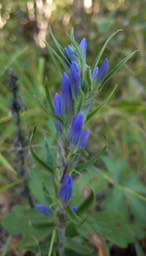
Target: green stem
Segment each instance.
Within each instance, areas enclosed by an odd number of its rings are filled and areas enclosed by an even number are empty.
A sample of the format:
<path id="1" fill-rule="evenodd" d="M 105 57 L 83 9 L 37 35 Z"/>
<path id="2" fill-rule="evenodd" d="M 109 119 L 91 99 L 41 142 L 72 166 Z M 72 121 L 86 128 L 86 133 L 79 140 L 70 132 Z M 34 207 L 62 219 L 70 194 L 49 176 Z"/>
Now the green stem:
<path id="1" fill-rule="evenodd" d="M 58 250 L 59 248 L 59 256 L 65 256 L 64 248 L 65 236 L 65 230 L 64 219 L 64 215 L 62 214 L 60 214 L 59 217 L 58 233 L 59 246 Z"/>
<path id="2" fill-rule="evenodd" d="M 49 249 L 48 256 L 51 256 L 53 251 L 53 247 L 55 239 L 56 234 L 56 230 L 54 228 L 52 235 L 51 241 Z"/>

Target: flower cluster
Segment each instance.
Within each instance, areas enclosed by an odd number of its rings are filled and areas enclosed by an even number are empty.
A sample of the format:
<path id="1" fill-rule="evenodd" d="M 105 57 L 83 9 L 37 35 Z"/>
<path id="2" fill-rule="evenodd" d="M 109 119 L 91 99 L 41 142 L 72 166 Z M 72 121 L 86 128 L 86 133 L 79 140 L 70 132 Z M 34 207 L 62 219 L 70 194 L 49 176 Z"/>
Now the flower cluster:
<path id="1" fill-rule="evenodd" d="M 67 176 L 71 170 L 71 168 L 75 166 L 80 159 L 80 149 L 85 150 L 87 145 L 90 133 L 88 129 L 84 130 L 85 114 L 90 108 L 92 101 L 89 102 L 88 106 L 88 110 L 85 111 L 84 103 L 80 105 L 82 94 L 84 91 L 84 80 L 82 74 L 82 70 L 80 58 L 73 46 L 70 45 L 66 48 L 64 48 L 64 55 L 65 62 L 68 68 L 68 75 L 65 71 L 62 78 L 62 90 L 61 95 L 56 93 L 54 101 L 54 107 L 56 116 L 62 119 L 63 124 L 56 120 L 56 128 L 59 135 L 59 157 L 61 160 L 63 169 L 65 169 L 65 173 L 62 185 L 60 191 L 60 199 L 67 202 L 70 198 L 72 193 L 72 181 L 71 176 Z M 99 69 L 97 66 L 93 72 L 89 68 L 89 74 L 93 84 L 97 84 L 101 82 L 105 77 L 107 73 L 108 69 L 108 61 L 109 60 L 105 59 Z M 84 37 L 79 44 L 79 50 L 81 51 L 84 62 L 87 68 L 86 59 L 87 41 Z M 86 95 L 85 96 L 86 101 Z"/>

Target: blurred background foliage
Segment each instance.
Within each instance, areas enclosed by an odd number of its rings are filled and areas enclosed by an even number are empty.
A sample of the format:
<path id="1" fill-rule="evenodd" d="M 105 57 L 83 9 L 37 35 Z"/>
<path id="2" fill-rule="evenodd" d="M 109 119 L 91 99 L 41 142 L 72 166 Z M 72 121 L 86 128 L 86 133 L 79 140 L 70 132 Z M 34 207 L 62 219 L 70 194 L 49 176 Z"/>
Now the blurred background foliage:
<path id="1" fill-rule="evenodd" d="M 45 135 L 48 128 L 51 135 L 52 124 L 48 116 L 41 108 L 33 95 L 37 96 L 44 106 L 46 102 L 44 86 L 47 78 L 48 86 L 53 99 L 56 89 L 59 91 L 61 80 L 61 73 L 55 66 L 46 48 L 45 40 L 53 44 L 49 31 L 50 26 L 61 45 L 65 47 L 68 43 L 66 35 L 74 26 L 77 42 L 84 36 L 88 39 L 88 46 L 87 63 L 92 64 L 95 58 L 104 41 L 114 32 L 120 28 L 124 30 L 113 38 L 105 52 L 103 57 L 108 57 L 110 70 L 123 58 L 131 52 L 138 49 L 138 51 L 132 59 L 115 75 L 114 79 L 110 80 L 96 100 L 95 105 L 100 104 L 113 87 L 118 83 L 118 87 L 109 103 L 102 109 L 91 123 L 91 136 L 88 148 L 90 155 L 100 149 L 103 143 L 103 135 L 108 142 L 108 148 L 106 154 L 97 166 L 105 169 L 110 166 L 109 172 L 116 172 L 115 167 L 120 171 L 122 163 L 125 163 L 127 170 L 134 175 L 138 175 L 141 181 L 146 183 L 146 174 L 145 170 L 146 162 L 146 92 L 145 81 L 146 59 L 146 21 L 145 17 L 146 9 L 145 0 L 60 0 L 38 0 L 34 1 L 30 0 L 15 1 L 11 0 L 1 0 L 0 5 L 0 104 L 0 181 L 1 191 L 4 192 L 0 197 L 1 205 L 3 205 L 2 212 L 4 213 L 14 204 L 22 202 L 18 192 L 10 195 L 6 188 L 20 182 L 15 173 L 17 170 L 16 156 L 13 147 L 13 143 L 16 132 L 15 122 L 12 117 L 10 109 L 11 99 L 11 94 L 8 88 L 9 80 L 8 70 L 12 69 L 19 79 L 20 90 L 20 94 L 27 107 L 21 114 L 23 131 L 28 140 L 35 124 L 41 128 L 41 132 L 37 134 L 36 145 L 39 149 L 43 146 L 41 133 Z M 29 156 L 27 165 L 30 169 L 34 168 L 34 163 Z M 110 194 L 102 204 L 109 208 Z"/>

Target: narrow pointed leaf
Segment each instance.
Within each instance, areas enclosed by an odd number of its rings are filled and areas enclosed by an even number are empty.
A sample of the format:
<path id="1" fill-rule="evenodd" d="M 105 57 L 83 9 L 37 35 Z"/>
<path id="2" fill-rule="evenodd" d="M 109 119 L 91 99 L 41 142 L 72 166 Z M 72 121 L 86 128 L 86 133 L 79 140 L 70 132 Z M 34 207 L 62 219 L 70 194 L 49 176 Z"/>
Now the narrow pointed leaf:
<path id="1" fill-rule="evenodd" d="M 97 66 L 102 55 L 110 40 L 118 33 L 122 31 L 122 29 L 120 29 L 118 30 L 111 35 L 106 41 L 102 47 L 95 60 L 93 64 L 92 71 L 93 69 L 93 74 Z"/>
<path id="2" fill-rule="evenodd" d="M 32 154 L 36 161 L 40 164 L 47 170 L 52 173 L 55 171 L 48 165 L 39 158 L 34 151 L 32 146 L 32 142 L 36 131 L 37 126 L 35 126 L 30 140 L 30 149 Z"/>
<path id="3" fill-rule="evenodd" d="M 88 114 L 87 119 L 87 121 L 91 120 L 98 111 L 104 107 L 104 106 L 110 99 L 114 93 L 117 87 L 117 84 L 112 91 L 107 97 L 98 107 Z"/>
<path id="4" fill-rule="evenodd" d="M 70 37 L 74 39 L 75 40 L 74 32 L 74 28 L 72 28 L 70 33 Z"/>
<path id="5" fill-rule="evenodd" d="M 64 55 L 64 52 L 62 47 L 55 37 L 52 31 L 51 27 L 50 26 L 49 31 L 51 36 L 58 50 L 61 54 L 62 55 Z"/>
<path id="6" fill-rule="evenodd" d="M 127 63 L 128 60 L 132 58 L 135 53 L 139 51 L 137 50 L 131 53 L 119 62 L 106 76 L 100 87 L 100 90 L 106 82 L 120 69 L 123 65 Z"/>
<path id="7" fill-rule="evenodd" d="M 49 43 L 46 42 L 46 45 L 50 54 L 54 60 L 56 57 L 57 62 L 57 66 L 59 62 L 60 64 L 68 74 L 68 68 L 64 61 L 62 57 L 60 57 L 57 53 L 49 44 Z M 56 61 L 55 62 L 56 64 Z"/>
<path id="8" fill-rule="evenodd" d="M 37 101 L 43 110 L 47 113 L 53 118 L 58 121 L 62 124 L 63 124 L 63 120 L 56 115 L 52 112 L 44 107 L 37 97 L 34 95 L 33 96 Z"/>
<path id="9" fill-rule="evenodd" d="M 46 160 L 49 166 L 53 169 L 55 169 L 54 157 L 53 156 L 48 143 L 47 138 L 45 138 L 45 146 Z"/>
<path id="10" fill-rule="evenodd" d="M 92 204 L 94 200 L 94 193 L 92 189 L 91 189 L 90 193 L 88 197 L 86 199 L 78 208 L 77 212 L 79 215 L 85 212 L 86 212 L 86 211 Z"/>
<path id="11" fill-rule="evenodd" d="M 84 163 L 83 163 L 79 165 L 75 168 L 77 171 L 82 171 L 87 168 L 91 165 L 92 165 L 98 161 L 101 156 L 104 152 L 106 148 L 106 144 L 103 148 L 104 149 L 102 149 L 92 158 Z"/>

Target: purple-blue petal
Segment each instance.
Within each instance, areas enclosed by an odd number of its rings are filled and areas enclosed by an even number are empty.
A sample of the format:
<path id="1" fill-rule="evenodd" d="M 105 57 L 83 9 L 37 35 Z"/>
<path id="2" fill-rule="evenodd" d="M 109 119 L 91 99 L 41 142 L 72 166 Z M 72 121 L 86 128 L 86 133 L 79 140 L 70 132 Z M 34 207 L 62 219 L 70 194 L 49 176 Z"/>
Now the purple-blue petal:
<path id="1" fill-rule="evenodd" d="M 80 93 L 81 81 L 81 76 L 79 68 L 77 63 L 76 62 L 72 62 L 72 64 L 70 68 L 70 77 L 71 89 L 73 97 L 76 98 L 78 97 Z"/>
<path id="2" fill-rule="evenodd" d="M 53 212 L 51 208 L 48 207 L 41 204 L 37 204 L 36 206 L 35 204 L 35 208 L 38 210 L 47 217 L 52 216 Z"/>
<path id="3" fill-rule="evenodd" d="M 82 133 L 80 142 L 80 146 L 84 151 L 87 145 L 90 133 L 90 132 L 88 129 L 86 130 Z"/>
<path id="4" fill-rule="evenodd" d="M 74 117 L 70 131 L 70 143 L 77 146 L 79 143 L 81 139 L 83 126 L 84 120 L 84 114 L 81 112 L 79 113 Z"/>
<path id="5" fill-rule="evenodd" d="M 72 195 L 72 184 L 73 186 L 72 176 L 66 176 L 62 186 L 59 193 L 60 197 L 61 200 L 65 202 L 68 202 L 70 199 Z"/>
<path id="6" fill-rule="evenodd" d="M 54 104 L 55 114 L 59 117 L 61 118 L 62 117 L 61 102 L 61 97 L 57 92 L 55 95 Z"/>
<path id="7" fill-rule="evenodd" d="M 87 46 L 87 42 L 86 38 L 83 38 L 80 43 L 81 44 L 79 44 L 84 56 L 85 62 L 86 60 L 86 56 Z"/>
<path id="8" fill-rule="evenodd" d="M 64 72 L 62 80 L 62 110 L 63 114 L 71 115 L 72 114 L 73 106 L 73 100 L 71 92 L 71 88 L 70 81 L 68 75 Z"/>
<path id="9" fill-rule="evenodd" d="M 103 81 L 103 80 L 105 77 L 108 71 L 108 59 L 106 58 L 103 62 L 100 68 L 99 69 L 97 77 L 97 82 L 99 82 Z"/>
<path id="10" fill-rule="evenodd" d="M 54 101 L 54 105 L 55 113 L 58 117 L 62 118 L 62 112 L 61 101 L 61 97 L 57 92 L 55 95 Z M 55 122 L 57 131 L 60 132 L 62 131 L 62 126 L 60 122 L 58 121 Z"/>
<path id="11" fill-rule="evenodd" d="M 71 48 L 73 47 L 69 45 L 67 48 L 64 48 L 64 52 L 67 57 L 71 63 L 72 62 L 74 61 L 78 62 L 78 57 L 75 52 L 73 48 Z"/>

